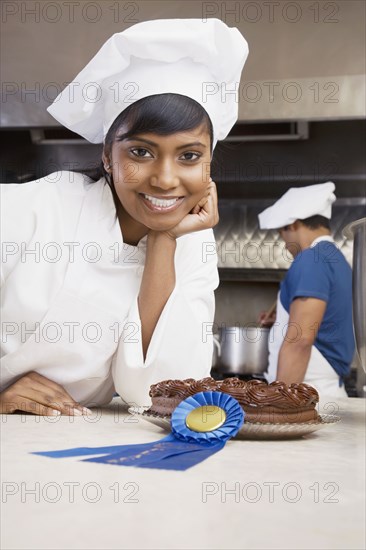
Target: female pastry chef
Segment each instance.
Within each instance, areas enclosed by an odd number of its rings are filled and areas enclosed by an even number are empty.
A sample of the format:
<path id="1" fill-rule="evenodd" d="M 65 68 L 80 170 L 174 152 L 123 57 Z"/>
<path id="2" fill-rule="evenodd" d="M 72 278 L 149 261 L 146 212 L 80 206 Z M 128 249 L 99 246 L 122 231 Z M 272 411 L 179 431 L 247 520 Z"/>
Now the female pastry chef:
<path id="1" fill-rule="evenodd" d="M 89 63 L 55 100 L 48 110 L 62 124 L 93 143 L 104 143 L 101 177 L 96 182 L 81 174 L 63 171 L 25 184 L 3 185 L 2 346 L 0 412 L 9 413 L 19 410 L 48 415 L 89 413 L 87 407 L 108 403 L 116 390 L 126 402 L 148 406 L 150 385 L 165 378 L 207 377 L 211 367 L 212 341 L 208 329 L 214 317 L 214 289 L 218 286 L 217 262 L 212 228 L 218 221 L 216 188 L 209 175 L 212 151 L 217 141 L 226 137 L 237 118 L 237 94 L 240 75 L 248 53 L 247 43 L 237 29 L 228 27 L 218 19 L 146 21 L 112 36 Z"/>

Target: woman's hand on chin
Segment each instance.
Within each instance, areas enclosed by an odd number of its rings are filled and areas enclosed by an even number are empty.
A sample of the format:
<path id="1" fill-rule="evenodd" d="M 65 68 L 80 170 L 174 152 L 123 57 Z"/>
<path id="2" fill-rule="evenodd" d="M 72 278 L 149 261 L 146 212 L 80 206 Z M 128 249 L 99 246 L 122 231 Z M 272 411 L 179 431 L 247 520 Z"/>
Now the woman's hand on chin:
<path id="1" fill-rule="evenodd" d="M 173 228 L 165 232 L 170 238 L 175 239 L 183 235 L 194 232 L 206 229 L 213 228 L 219 221 L 217 192 L 215 184 L 210 177 L 210 182 L 205 195 L 191 211 Z"/>

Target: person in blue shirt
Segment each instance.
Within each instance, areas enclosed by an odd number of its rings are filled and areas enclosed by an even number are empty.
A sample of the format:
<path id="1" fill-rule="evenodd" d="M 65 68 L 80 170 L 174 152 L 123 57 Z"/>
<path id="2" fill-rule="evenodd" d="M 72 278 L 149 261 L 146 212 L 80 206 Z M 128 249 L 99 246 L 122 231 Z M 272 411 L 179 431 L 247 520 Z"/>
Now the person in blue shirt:
<path id="1" fill-rule="evenodd" d="M 261 229 L 277 229 L 294 259 L 281 285 L 277 305 L 276 319 L 269 336 L 269 364 L 267 376 L 268 381 L 280 380 L 288 384 L 304 382 L 316 387 L 321 396 L 348 397 L 344 387 L 344 377 L 348 375 L 354 351 L 354 342 L 352 316 L 352 270 L 331 236 L 329 220 L 331 216 L 331 206 L 335 199 L 333 182 L 323 184 L 291 189 L 272 206 L 259 215 Z"/>

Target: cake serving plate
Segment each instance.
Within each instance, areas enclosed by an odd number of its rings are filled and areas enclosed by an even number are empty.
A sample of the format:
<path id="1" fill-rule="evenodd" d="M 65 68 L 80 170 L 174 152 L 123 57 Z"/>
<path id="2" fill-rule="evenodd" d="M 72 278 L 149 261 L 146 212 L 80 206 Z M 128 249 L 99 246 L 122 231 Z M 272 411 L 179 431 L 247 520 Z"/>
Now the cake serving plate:
<path id="1" fill-rule="evenodd" d="M 320 420 L 301 423 L 287 423 L 283 424 L 269 423 L 256 423 L 244 422 L 238 433 L 233 439 L 244 439 L 261 440 L 298 438 L 321 429 L 327 426 L 336 424 L 340 421 L 340 417 L 333 415 L 319 415 Z M 140 417 L 144 420 L 162 428 L 167 431 L 171 431 L 170 416 L 161 416 L 148 412 L 149 407 L 131 407 L 127 410 L 131 415 Z"/>

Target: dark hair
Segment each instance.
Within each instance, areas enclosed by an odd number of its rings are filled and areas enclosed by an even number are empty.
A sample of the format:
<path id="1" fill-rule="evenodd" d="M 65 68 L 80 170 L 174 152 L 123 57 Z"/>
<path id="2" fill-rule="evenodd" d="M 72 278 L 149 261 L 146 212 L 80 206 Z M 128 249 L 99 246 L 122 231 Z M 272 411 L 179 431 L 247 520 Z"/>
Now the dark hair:
<path id="1" fill-rule="evenodd" d="M 319 215 L 313 215 L 315 216 L 307 217 L 309 218 L 298 220 L 307 227 L 314 230 L 323 227 L 329 230 L 330 230 L 330 223 L 329 219 L 323 216 Z"/>
<path id="2" fill-rule="evenodd" d="M 109 129 L 105 139 L 104 150 L 109 153 L 117 134 L 121 127 L 125 125 L 127 131 L 122 134 L 117 139 L 125 138 L 140 133 L 149 132 L 164 135 L 193 129 L 205 124 L 210 135 L 211 153 L 213 145 L 213 129 L 211 121 L 207 113 L 199 103 L 189 97 L 178 94 L 164 93 L 165 94 L 152 95 L 134 102 L 116 118 Z M 116 198 L 113 182 L 104 168 L 103 161 L 97 168 L 88 172 L 84 171 L 92 180 L 96 181 L 104 176 L 111 188 L 114 198 Z"/>

